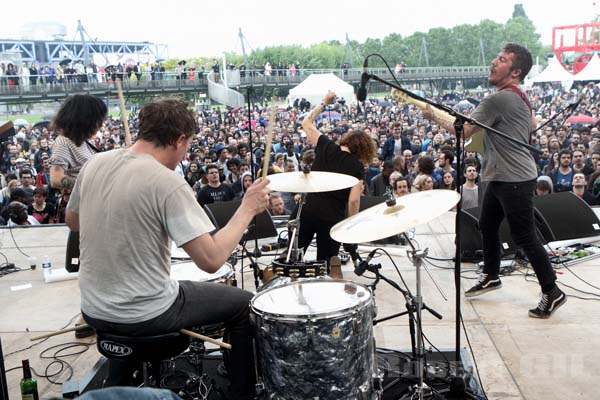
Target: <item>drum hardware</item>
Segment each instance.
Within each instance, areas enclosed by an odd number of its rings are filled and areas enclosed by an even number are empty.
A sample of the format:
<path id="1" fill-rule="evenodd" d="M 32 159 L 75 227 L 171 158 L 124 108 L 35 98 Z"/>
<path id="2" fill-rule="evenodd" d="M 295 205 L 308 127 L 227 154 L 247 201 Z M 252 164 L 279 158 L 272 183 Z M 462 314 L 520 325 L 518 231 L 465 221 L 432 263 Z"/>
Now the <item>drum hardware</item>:
<path id="1" fill-rule="evenodd" d="M 415 267 L 416 271 L 416 295 L 412 295 L 408 288 L 404 289 L 394 281 L 381 274 L 381 264 L 370 264 L 369 261 L 373 256 L 377 249 L 370 254 L 366 261 L 361 261 L 359 254 L 353 255 L 359 261 L 355 271 L 359 277 L 365 271 L 369 271 L 375 274 L 377 282 L 381 279 L 400 292 L 401 292 L 405 299 L 406 311 L 382 318 L 373 320 L 373 325 L 394 318 L 405 315 L 409 315 L 409 326 L 411 342 L 412 357 L 415 362 L 412 373 L 418 378 L 418 383 L 404 396 L 400 399 L 411 399 L 415 397 L 421 400 L 431 395 L 431 391 L 424 382 L 424 374 L 425 370 L 424 357 L 425 353 L 421 325 L 422 317 L 421 313 L 423 309 L 429 311 L 432 315 L 441 320 L 442 316 L 423 302 L 421 286 L 421 267 L 425 268 L 431 278 L 445 300 L 448 300 L 443 292 L 422 261 L 428 255 L 428 249 L 416 249 L 411 241 L 404 234 L 411 248 L 408 252 L 408 256 Z M 388 390 L 406 377 L 401 376 L 388 384 L 384 390 Z M 371 285 L 374 291 L 376 285 Z"/>

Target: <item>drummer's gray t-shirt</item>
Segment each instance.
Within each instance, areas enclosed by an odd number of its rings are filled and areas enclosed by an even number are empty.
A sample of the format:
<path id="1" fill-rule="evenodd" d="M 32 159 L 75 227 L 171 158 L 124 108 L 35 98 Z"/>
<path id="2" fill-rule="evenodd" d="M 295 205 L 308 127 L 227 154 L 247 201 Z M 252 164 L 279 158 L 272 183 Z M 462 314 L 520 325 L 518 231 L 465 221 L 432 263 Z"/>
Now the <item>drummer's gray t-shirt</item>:
<path id="1" fill-rule="evenodd" d="M 196 200 L 192 190 L 182 177 L 158 162 L 150 155 L 136 154 L 122 149 L 98 154 L 83 167 L 76 182 L 68 207 L 79 214 L 81 246 L 79 278 L 82 311 L 92 318 L 121 323 L 135 323 L 152 319 L 168 309 L 178 294 L 178 283 L 170 278 L 170 237 L 178 247 L 215 228 Z"/>
<path id="2" fill-rule="evenodd" d="M 528 149 L 513 143 L 495 133 L 486 131 L 484 137 L 484 154 L 482 162 L 482 171 L 481 176 L 483 181 L 518 182 L 533 180 L 537 178 L 537 171 L 533 157 Z M 478 121 L 510 136 L 516 139 L 520 142 L 528 144 L 531 127 L 531 113 L 527 105 L 521 97 L 511 89 L 504 89 L 483 99 L 481 103 L 473 113 L 471 117 Z"/>

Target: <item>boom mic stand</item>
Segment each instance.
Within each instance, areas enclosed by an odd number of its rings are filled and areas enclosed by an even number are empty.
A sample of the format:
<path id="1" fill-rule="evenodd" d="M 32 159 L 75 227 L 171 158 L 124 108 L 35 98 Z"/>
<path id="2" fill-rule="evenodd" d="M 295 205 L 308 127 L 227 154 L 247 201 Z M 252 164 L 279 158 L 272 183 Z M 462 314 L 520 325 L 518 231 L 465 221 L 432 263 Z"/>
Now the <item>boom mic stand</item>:
<path id="1" fill-rule="evenodd" d="M 399 85 L 394 84 L 383 79 L 374 74 L 369 74 L 365 72 L 367 81 L 372 79 L 385 85 L 396 89 L 410 97 L 428 104 L 447 113 L 455 118 L 454 126 L 457 138 L 456 142 L 457 170 L 457 177 L 460 178 L 462 175 L 460 163 L 461 145 L 461 139 L 464 133 L 463 126 L 465 122 L 477 126 L 487 131 L 500 136 L 516 146 L 524 147 L 535 153 L 542 154 L 541 150 L 523 142 L 467 116 L 460 113 L 451 108 L 422 97 L 411 92 L 403 88 Z M 457 362 L 460 362 L 460 344 L 461 336 L 460 325 L 461 317 L 460 288 L 461 260 L 460 247 L 461 241 L 460 237 L 461 215 L 461 200 L 456 207 L 455 229 L 456 245 L 456 250 L 454 260 L 455 294 L 455 304 L 456 308 L 455 323 L 455 355 Z M 457 192 L 460 194 L 462 190 L 462 179 L 457 179 Z M 372 54 L 366 57 L 373 55 L 377 55 L 383 59 L 379 54 Z"/>

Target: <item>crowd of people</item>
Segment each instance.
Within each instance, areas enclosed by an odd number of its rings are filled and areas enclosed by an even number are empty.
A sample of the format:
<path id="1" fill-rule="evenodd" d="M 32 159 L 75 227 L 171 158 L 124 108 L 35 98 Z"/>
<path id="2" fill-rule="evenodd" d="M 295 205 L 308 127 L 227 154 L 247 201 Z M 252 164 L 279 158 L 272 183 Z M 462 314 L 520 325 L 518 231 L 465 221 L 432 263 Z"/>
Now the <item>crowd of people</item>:
<path id="1" fill-rule="evenodd" d="M 477 188 L 481 164 L 481 154 L 468 150 L 462 156 L 462 177 L 456 177 L 455 152 L 456 138 L 440 125 L 423 118 L 421 111 L 415 106 L 398 102 L 392 98 L 379 99 L 371 98 L 360 110 L 353 104 L 337 105 L 334 119 L 325 109 L 316 119 L 317 128 L 335 142 L 350 129 L 362 129 L 373 138 L 377 146 L 377 155 L 365 168 L 363 195 L 380 196 L 401 196 L 414 191 L 456 188 L 457 178 L 465 183 L 463 208 L 477 207 Z M 252 173 L 259 172 L 265 150 L 265 135 L 269 116 L 266 108 L 256 104 L 251 111 L 252 117 L 249 122 L 247 109 L 216 109 L 197 112 L 197 133 L 193 138 L 188 153 L 177 169 L 194 189 L 200 204 L 239 199 L 252 181 Z M 536 189 L 538 195 L 562 191 L 574 191 L 590 204 L 597 204 L 600 193 L 600 132 L 597 124 L 568 124 L 565 117 L 561 116 L 531 135 L 531 144 L 543 152 L 535 156 L 539 179 Z M 25 204 L 38 223 L 64 222 L 64 207 L 69 195 L 69 189 L 58 190 L 49 185 L 52 150 L 58 132 L 51 126 L 21 126 L 14 137 L 3 145 L 0 201 L 6 206 L 25 192 Z M 277 109 L 269 173 L 299 171 L 314 160 L 314 146 L 309 143 L 301 124 L 302 113 L 299 106 Z M 538 123 L 542 125 L 578 97 L 584 97 L 576 112 L 598 118 L 597 100 L 600 87 L 589 83 L 567 92 L 552 86 L 534 87 L 529 93 Z M 123 147 L 124 128 L 120 120 L 106 118 L 92 139 L 99 152 Z M 436 99 L 451 105 L 467 97 L 475 104 L 490 93 L 484 91 L 448 95 Z M 295 208 L 295 194 L 283 193 L 284 209 L 290 212 Z M 134 140 L 138 131 L 137 114 L 128 119 Z M 2 214 L 5 224 L 11 219 L 6 211 Z M 583 173 L 584 179 L 575 179 L 576 173 Z"/>

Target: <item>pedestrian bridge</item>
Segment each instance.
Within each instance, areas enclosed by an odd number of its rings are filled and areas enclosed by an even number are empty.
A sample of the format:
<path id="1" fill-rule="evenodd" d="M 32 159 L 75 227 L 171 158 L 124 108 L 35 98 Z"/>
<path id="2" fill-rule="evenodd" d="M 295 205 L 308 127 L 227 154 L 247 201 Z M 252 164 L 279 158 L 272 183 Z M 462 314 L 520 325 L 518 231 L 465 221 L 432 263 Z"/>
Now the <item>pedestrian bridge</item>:
<path id="1" fill-rule="evenodd" d="M 296 86 L 312 73 L 332 73 L 349 83 L 356 86 L 360 83 L 362 69 L 307 69 L 293 75 L 288 70 L 280 71 L 274 70 L 270 76 L 266 76 L 256 71 L 225 71 L 215 83 L 213 73 L 191 76 L 167 72 L 155 75 L 155 81 L 143 75 L 140 80 L 123 79 L 122 85 L 124 94 L 128 98 L 179 93 L 204 93 L 214 100 L 227 105 L 238 106 L 245 100 L 243 94 L 249 86 L 258 90 L 269 88 L 289 89 Z M 8 77 L 0 83 L 0 104 L 17 104 L 60 100 L 72 94 L 88 94 L 104 97 L 113 97 L 117 95 L 116 87 L 109 77 L 98 74 L 88 76 L 66 77 L 63 82 L 44 82 L 45 76 L 34 77 L 28 76 Z M 440 88 L 449 82 L 468 81 L 482 82 L 488 76 L 489 66 L 467 66 L 465 67 L 439 67 L 405 68 L 396 77 L 400 84 L 407 85 L 428 83 Z M 389 81 L 393 80 L 392 74 L 386 69 L 370 69 L 370 73 Z M 371 85 L 381 85 L 372 81 Z"/>

